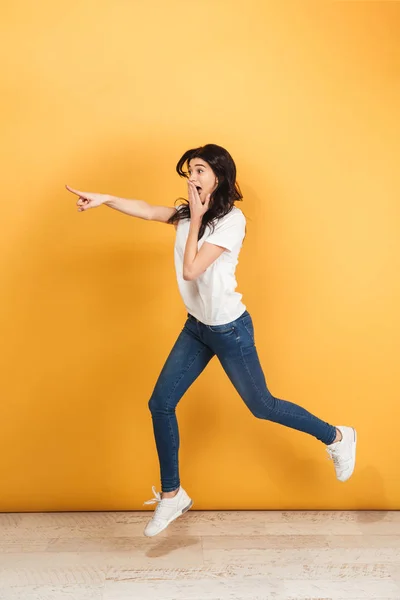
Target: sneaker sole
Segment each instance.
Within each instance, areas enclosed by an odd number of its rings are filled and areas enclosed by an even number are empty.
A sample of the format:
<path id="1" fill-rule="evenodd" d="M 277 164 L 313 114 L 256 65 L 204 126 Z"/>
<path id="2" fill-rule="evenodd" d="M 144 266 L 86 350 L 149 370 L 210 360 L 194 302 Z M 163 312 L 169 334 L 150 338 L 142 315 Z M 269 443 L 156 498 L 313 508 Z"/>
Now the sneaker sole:
<path id="1" fill-rule="evenodd" d="M 357 438 L 357 433 L 355 429 L 353 428 L 352 427 L 354 434 L 354 442 L 352 455 L 353 463 L 353 468 L 350 474 L 350 475 L 347 476 L 345 480 L 342 479 L 338 480 L 344 482 L 346 481 L 351 477 L 354 472 L 356 460 L 356 456 Z"/>
<path id="2" fill-rule="evenodd" d="M 150 535 L 145 533 L 143 534 L 147 537 L 153 537 L 157 535 L 166 529 L 172 522 L 185 513 L 193 506 L 193 500 L 191 500 L 189 504 L 185 507 L 173 515 L 170 519 L 165 525 L 165 526 L 160 529 L 156 532 Z"/>

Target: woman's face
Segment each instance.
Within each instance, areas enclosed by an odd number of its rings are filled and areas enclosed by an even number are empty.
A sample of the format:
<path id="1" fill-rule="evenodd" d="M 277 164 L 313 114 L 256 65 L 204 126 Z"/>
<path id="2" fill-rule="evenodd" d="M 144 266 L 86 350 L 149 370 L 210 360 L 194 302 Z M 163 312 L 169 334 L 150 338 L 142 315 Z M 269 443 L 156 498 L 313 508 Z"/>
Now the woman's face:
<path id="1" fill-rule="evenodd" d="M 188 168 L 189 176 L 189 180 L 193 182 L 197 188 L 202 204 L 206 202 L 207 195 L 212 193 L 217 188 L 218 180 L 213 171 L 208 163 L 202 159 L 198 158 L 194 158 L 190 160 Z"/>

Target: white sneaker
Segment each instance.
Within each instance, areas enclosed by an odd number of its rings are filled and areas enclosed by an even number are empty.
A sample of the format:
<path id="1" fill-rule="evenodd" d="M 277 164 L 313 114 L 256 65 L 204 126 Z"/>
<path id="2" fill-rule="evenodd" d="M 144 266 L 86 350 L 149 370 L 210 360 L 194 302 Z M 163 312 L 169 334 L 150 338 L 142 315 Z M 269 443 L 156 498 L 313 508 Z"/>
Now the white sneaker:
<path id="1" fill-rule="evenodd" d="M 343 482 L 349 479 L 354 470 L 356 457 L 356 453 L 357 435 L 356 430 L 350 427 L 342 426 L 336 426 L 342 434 L 342 440 L 339 441 L 330 445 L 326 449 L 330 459 L 333 460 L 338 480 Z"/>
<path id="2" fill-rule="evenodd" d="M 181 487 L 176 495 L 171 498 L 161 498 L 161 493 L 156 492 L 155 486 L 152 486 L 152 490 L 155 497 L 143 503 L 146 504 L 157 504 L 153 517 L 147 525 L 144 531 L 144 535 L 150 537 L 156 535 L 162 531 L 174 520 L 190 509 L 193 504 L 194 503 L 182 487 Z"/>

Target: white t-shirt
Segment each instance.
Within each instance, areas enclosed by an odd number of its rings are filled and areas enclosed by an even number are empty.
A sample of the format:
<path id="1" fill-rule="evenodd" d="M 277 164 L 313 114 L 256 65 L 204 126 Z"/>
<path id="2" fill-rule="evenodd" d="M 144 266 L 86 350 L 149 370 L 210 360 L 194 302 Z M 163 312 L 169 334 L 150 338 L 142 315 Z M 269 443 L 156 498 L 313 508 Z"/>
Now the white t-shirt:
<path id="1" fill-rule="evenodd" d="M 213 224 L 215 228 L 213 234 L 209 225 L 207 225 L 203 236 L 198 242 L 198 251 L 205 241 L 227 248 L 201 275 L 194 280 L 189 281 L 183 279 L 183 263 L 185 250 L 190 224 L 190 219 L 183 219 L 179 221 L 176 230 L 176 237 L 174 251 L 175 266 L 179 290 L 188 313 L 206 325 L 220 325 L 228 323 L 238 318 L 246 310 L 246 306 L 241 302 L 242 294 L 235 291 L 237 284 L 235 276 L 235 271 L 245 232 L 246 219 L 242 211 L 234 205 L 230 212 Z"/>

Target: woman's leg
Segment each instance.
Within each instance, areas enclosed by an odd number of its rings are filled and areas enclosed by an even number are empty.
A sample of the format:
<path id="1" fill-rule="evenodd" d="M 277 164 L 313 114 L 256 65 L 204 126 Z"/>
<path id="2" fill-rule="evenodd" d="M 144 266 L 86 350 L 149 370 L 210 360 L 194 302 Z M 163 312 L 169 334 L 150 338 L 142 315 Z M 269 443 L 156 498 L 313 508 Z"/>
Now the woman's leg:
<path id="1" fill-rule="evenodd" d="M 179 488 L 180 484 L 178 459 L 179 445 L 179 433 L 175 410 L 180 399 L 191 385 L 204 369 L 214 355 L 213 351 L 201 340 L 198 334 L 198 325 L 195 319 L 188 317 L 184 327 L 177 339 L 168 357 L 158 378 L 148 405 L 151 412 L 154 432 L 161 473 L 161 487 L 163 492 L 170 492 Z"/>
<path id="2" fill-rule="evenodd" d="M 224 326 L 208 328 L 212 331 L 208 335 L 210 346 L 215 352 L 229 378 L 250 410 L 256 417 L 269 420 L 312 435 L 325 444 L 330 445 L 335 440 L 337 432 L 335 427 L 315 416 L 297 404 L 276 398 L 271 394 L 267 387 L 264 375 L 258 356 L 254 341 L 254 330 L 250 314 L 247 312 L 232 323 L 232 327 L 228 329 Z"/>

